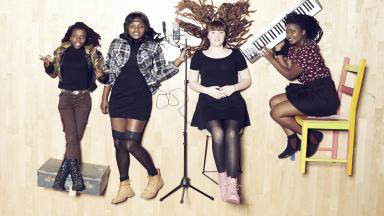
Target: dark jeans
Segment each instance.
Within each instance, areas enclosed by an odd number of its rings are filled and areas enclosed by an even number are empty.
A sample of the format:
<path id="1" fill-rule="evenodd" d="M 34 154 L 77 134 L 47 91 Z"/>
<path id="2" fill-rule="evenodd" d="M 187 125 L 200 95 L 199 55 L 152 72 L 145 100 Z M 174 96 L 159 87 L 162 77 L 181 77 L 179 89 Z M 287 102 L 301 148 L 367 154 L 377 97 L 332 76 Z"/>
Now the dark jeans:
<path id="1" fill-rule="evenodd" d="M 58 108 L 60 113 L 61 119 L 63 126 L 63 131 L 65 132 L 66 146 L 65 157 L 68 159 L 80 158 L 80 141 L 82 138 L 88 119 L 92 104 L 91 99 L 90 93 L 86 93 L 75 95 L 68 93 L 60 93 L 59 98 L 59 103 Z"/>

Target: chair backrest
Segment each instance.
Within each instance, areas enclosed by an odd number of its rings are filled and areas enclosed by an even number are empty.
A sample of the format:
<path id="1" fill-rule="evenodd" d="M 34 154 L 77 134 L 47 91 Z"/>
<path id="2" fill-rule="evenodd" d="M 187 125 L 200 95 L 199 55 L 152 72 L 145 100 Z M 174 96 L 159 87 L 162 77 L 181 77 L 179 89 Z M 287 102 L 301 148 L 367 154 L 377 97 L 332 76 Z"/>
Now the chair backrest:
<path id="1" fill-rule="evenodd" d="M 343 94 L 347 94 L 351 96 L 352 97 L 350 106 L 349 111 L 349 117 L 348 119 L 353 122 L 355 121 L 356 112 L 357 106 L 359 99 L 360 92 L 365 71 L 366 63 L 366 59 L 361 59 L 359 65 L 355 65 L 349 64 L 350 60 L 347 56 L 346 58 L 345 56 L 343 66 L 338 88 L 338 95 L 341 102 Z M 347 72 L 355 73 L 356 74 L 356 78 L 353 87 L 346 86 Z M 339 107 L 338 114 L 340 113 L 340 109 Z"/>

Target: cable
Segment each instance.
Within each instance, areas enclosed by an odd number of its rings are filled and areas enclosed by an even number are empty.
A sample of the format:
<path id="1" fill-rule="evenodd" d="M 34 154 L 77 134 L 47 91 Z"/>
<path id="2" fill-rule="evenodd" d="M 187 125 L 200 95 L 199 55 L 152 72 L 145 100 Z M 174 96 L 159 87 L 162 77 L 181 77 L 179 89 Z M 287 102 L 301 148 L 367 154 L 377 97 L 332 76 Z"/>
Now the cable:
<path id="1" fill-rule="evenodd" d="M 161 89 L 159 89 L 156 98 L 156 108 L 160 110 L 170 106 L 173 107 L 177 106 L 180 104 L 180 100 L 175 93 L 177 91 L 181 91 L 184 95 L 184 90 L 180 88 L 176 88 L 169 91 L 165 91 Z M 183 104 L 178 108 L 178 112 L 183 118 L 184 116 L 183 112 L 185 104 L 187 102 L 188 102 L 189 98 L 190 97 L 187 97 L 187 101 Z M 165 101 L 164 105 L 163 103 L 162 105 L 161 101 Z M 190 122 L 187 123 L 190 124 Z"/>

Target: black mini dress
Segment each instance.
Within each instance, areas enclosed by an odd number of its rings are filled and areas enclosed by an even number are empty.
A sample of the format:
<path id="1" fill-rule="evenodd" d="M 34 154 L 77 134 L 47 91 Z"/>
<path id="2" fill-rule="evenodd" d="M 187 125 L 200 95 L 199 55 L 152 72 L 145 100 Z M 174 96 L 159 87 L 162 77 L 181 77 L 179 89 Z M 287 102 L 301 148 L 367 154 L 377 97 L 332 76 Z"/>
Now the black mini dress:
<path id="1" fill-rule="evenodd" d="M 145 79 L 139 68 L 137 61 L 137 54 L 140 47 L 142 43 L 142 41 L 133 40 L 129 42 L 131 46 L 131 51 L 129 59 L 126 64 L 122 67 L 121 72 L 117 78 L 112 90 L 109 102 L 109 112 L 111 118 L 128 118 L 146 121 L 150 118 L 152 107 L 152 95 Z"/>
<path id="2" fill-rule="evenodd" d="M 211 120 L 234 120 L 238 121 L 241 128 L 251 125 L 245 101 L 239 92 L 236 92 L 228 97 L 217 99 L 213 98 L 208 95 L 200 93 L 194 114 L 192 120 L 191 125 L 199 128 L 200 130 L 207 129 L 207 122 Z M 233 49 L 231 54 L 226 57 L 217 59 L 208 57 L 200 50 L 196 51 L 191 61 L 190 69 L 199 71 L 201 78 L 201 85 L 208 87 L 211 86 L 218 86 L 233 85 L 238 83 L 238 72 L 248 68 L 244 57 L 238 49 Z"/>

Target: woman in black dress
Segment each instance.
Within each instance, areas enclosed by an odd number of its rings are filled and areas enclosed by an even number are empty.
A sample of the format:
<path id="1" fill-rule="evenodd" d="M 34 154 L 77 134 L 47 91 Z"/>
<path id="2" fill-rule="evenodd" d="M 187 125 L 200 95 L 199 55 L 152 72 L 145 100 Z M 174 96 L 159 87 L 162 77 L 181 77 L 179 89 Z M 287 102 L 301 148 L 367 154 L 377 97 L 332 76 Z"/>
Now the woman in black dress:
<path id="1" fill-rule="evenodd" d="M 109 81 L 109 85 L 105 86 L 102 97 L 101 108 L 102 112 L 110 114 L 112 130 L 112 134 L 116 151 L 116 158 L 120 176 L 120 187 L 117 195 L 111 202 L 115 204 L 120 203 L 135 195 L 133 190 L 130 185 L 128 173 L 131 153 L 147 170 L 149 181 L 141 197 L 145 199 L 150 199 L 155 197 L 157 193 L 163 185 L 163 181 L 160 174 L 160 170 L 156 168 L 149 153 L 142 147 L 141 142 L 142 136 L 146 123 L 149 119 L 152 107 L 152 96 L 159 87 L 161 82 L 170 78 L 178 72 L 178 67 L 186 58 L 185 51 L 173 62 L 169 64 L 166 63 L 160 44 L 161 39 L 157 37 L 159 36 L 151 27 L 147 16 L 141 12 L 132 12 L 126 17 L 124 25 L 124 32 L 117 38 L 112 41 L 107 57 L 106 70 L 110 74 Z M 112 88 L 112 92 L 108 102 L 108 98 Z"/>
<path id="2" fill-rule="evenodd" d="M 275 47 L 275 58 L 269 49 L 263 47 L 262 51 L 264 56 L 277 70 L 282 75 L 291 81 L 297 79 L 301 84 L 291 83 L 286 88 L 286 92 L 272 97 L 269 102 L 271 109 L 271 116 L 282 128 L 287 136 L 287 145 L 284 151 L 277 156 L 280 158 L 285 158 L 293 154 L 300 149 L 301 141 L 297 135 L 301 133 L 301 127 L 295 120 L 296 115 L 326 116 L 335 114 L 338 108 L 340 103 L 335 86 L 329 68 L 326 66 L 318 45 L 323 33 L 318 21 L 313 16 L 290 13 L 285 18 L 287 38 L 286 42 L 280 44 Z M 314 155 L 323 136 L 320 131 L 310 130 L 308 136 L 308 142 L 307 157 Z M 288 50 L 287 54 L 282 50 Z"/>
<path id="3" fill-rule="evenodd" d="M 189 76 L 189 87 L 200 93 L 195 112 L 194 113 L 191 125 L 202 129 L 206 129 L 211 133 L 213 142 L 212 147 L 214 157 L 219 177 L 219 186 L 222 200 L 232 203 L 240 204 L 240 198 L 238 194 L 238 186 L 237 181 L 241 173 L 240 162 L 240 143 L 239 134 L 242 129 L 250 124 L 246 104 L 239 92 L 251 86 L 251 80 L 249 71 L 244 57 L 238 49 L 229 49 L 225 47 L 227 31 L 225 23 L 220 21 L 214 21 L 207 25 L 207 40 L 206 41 L 208 49 L 196 51 L 191 61 Z M 201 82 L 198 81 L 201 76 Z"/>

